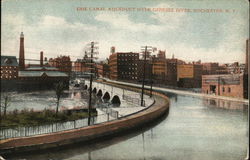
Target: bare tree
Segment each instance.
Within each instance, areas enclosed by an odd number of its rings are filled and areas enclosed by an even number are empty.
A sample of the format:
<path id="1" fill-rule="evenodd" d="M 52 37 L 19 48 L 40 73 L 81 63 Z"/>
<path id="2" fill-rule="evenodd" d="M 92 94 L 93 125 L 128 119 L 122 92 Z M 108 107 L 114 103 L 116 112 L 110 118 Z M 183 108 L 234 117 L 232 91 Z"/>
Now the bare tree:
<path id="1" fill-rule="evenodd" d="M 57 102 L 56 111 L 56 116 L 58 114 L 59 106 L 60 99 L 63 93 L 65 86 L 63 82 L 58 82 L 60 83 L 55 84 L 55 90 L 56 94 L 57 100 L 56 104 Z"/>
<path id="2" fill-rule="evenodd" d="M 0 113 L 1 118 L 2 116 L 2 108 L 3 110 L 3 117 L 6 116 L 7 110 L 7 109 L 9 106 L 11 101 L 11 97 L 10 94 L 6 93 L 4 93 L 1 98 L 1 102 Z"/>

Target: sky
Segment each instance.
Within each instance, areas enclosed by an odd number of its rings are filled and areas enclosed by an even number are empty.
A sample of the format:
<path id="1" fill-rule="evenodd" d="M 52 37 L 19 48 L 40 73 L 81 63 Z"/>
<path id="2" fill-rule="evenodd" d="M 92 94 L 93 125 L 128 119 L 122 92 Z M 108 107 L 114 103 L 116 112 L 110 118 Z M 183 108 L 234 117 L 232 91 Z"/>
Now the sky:
<path id="1" fill-rule="evenodd" d="M 23 32 L 25 39 L 25 58 L 34 59 L 39 59 L 39 52 L 43 51 L 45 57 L 52 58 L 61 55 L 70 55 L 71 60 L 83 57 L 87 44 L 93 41 L 98 42 L 99 52 L 98 56 L 100 60 L 107 58 L 110 54 L 110 47 L 115 46 L 117 52 L 140 52 L 142 46 L 150 46 L 155 47 L 159 50 L 166 50 L 166 57 L 171 58 L 173 54 L 175 58 L 181 59 L 189 62 L 194 61 L 228 63 L 236 62 L 245 63 L 246 41 L 249 37 L 249 4 L 247 0 L 139 0 L 34 0 L 2 0 L 1 13 L 2 11 L 1 34 L 1 55 L 8 55 L 19 56 L 19 43 L 20 33 Z M 206 9 L 215 9 L 208 12 L 204 12 Z M 117 11 L 118 8 L 124 9 L 121 11 Z"/>

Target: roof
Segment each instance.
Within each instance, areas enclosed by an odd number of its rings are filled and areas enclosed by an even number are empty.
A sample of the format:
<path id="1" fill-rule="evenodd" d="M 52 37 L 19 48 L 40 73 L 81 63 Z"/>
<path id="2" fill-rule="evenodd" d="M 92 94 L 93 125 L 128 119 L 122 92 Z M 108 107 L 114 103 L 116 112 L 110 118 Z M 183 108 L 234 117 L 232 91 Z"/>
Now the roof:
<path id="1" fill-rule="evenodd" d="M 58 71 L 19 71 L 18 75 L 20 76 L 18 77 L 39 77 L 43 76 L 54 77 L 68 77 L 68 75 L 66 73 Z"/>
<path id="2" fill-rule="evenodd" d="M 18 64 L 16 56 L 1 56 L 1 66 L 18 66 Z"/>
<path id="3" fill-rule="evenodd" d="M 240 76 L 244 75 L 242 74 L 221 74 L 219 75 L 203 75 L 202 78 L 205 83 L 216 83 L 220 82 L 220 84 L 240 84 Z"/>
<path id="4" fill-rule="evenodd" d="M 58 68 L 54 67 L 48 67 L 44 66 L 46 67 L 35 66 L 31 66 L 25 69 L 28 70 L 44 70 L 42 69 L 47 70 L 58 70 Z"/>

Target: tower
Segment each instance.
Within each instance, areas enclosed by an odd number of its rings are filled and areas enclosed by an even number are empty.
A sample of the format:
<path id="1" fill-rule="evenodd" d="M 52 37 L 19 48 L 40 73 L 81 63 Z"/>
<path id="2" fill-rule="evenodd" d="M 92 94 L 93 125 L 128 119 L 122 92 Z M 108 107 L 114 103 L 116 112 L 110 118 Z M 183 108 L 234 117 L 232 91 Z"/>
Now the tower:
<path id="1" fill-rule="evenodd" d="M 110 50 L 111 54 L 114 54 L 115 52 L 115 47 L 113 45 Z"/>
<path id="2" fill-rule="evenodd" d="M 24 48 L 24 35 L 22 31 L 20 37 L 20 42 L 19 57 L 19 70 L 24 70 L 25 68 L 25 63 Z"/>

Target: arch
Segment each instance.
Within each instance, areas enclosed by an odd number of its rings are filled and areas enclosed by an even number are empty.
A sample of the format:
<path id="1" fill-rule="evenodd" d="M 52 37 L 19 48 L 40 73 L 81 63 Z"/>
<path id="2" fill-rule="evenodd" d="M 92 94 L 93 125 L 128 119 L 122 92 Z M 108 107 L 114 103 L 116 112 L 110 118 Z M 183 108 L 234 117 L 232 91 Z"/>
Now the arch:
<path id="1" fill-rule="evenodd" d="M 111 99 L 112 104 L 119 104 L 120 106 L 121 102 L 120 99 L 116 94 L 112 99 L 112 101 Z"/>
<path id="2" fill-rule="evenodd" d="M 103 97 L 104 98 L 102 99 L 107 101 L 111 99 L 109 98 L 111 98 L 109 93 L 107 92 L 106 91 Z"/>
<path id="3" fill-rule="evenodd" d="M 101 89 L 97 92 L 97 96 L 100 96 L 100 98 L 103 94 Z"/>
<path id="4" fill-rule="evenodd" d="M 97 93 L 97 89 L 95 87 L 92 92 L 96 94 Z"/>

